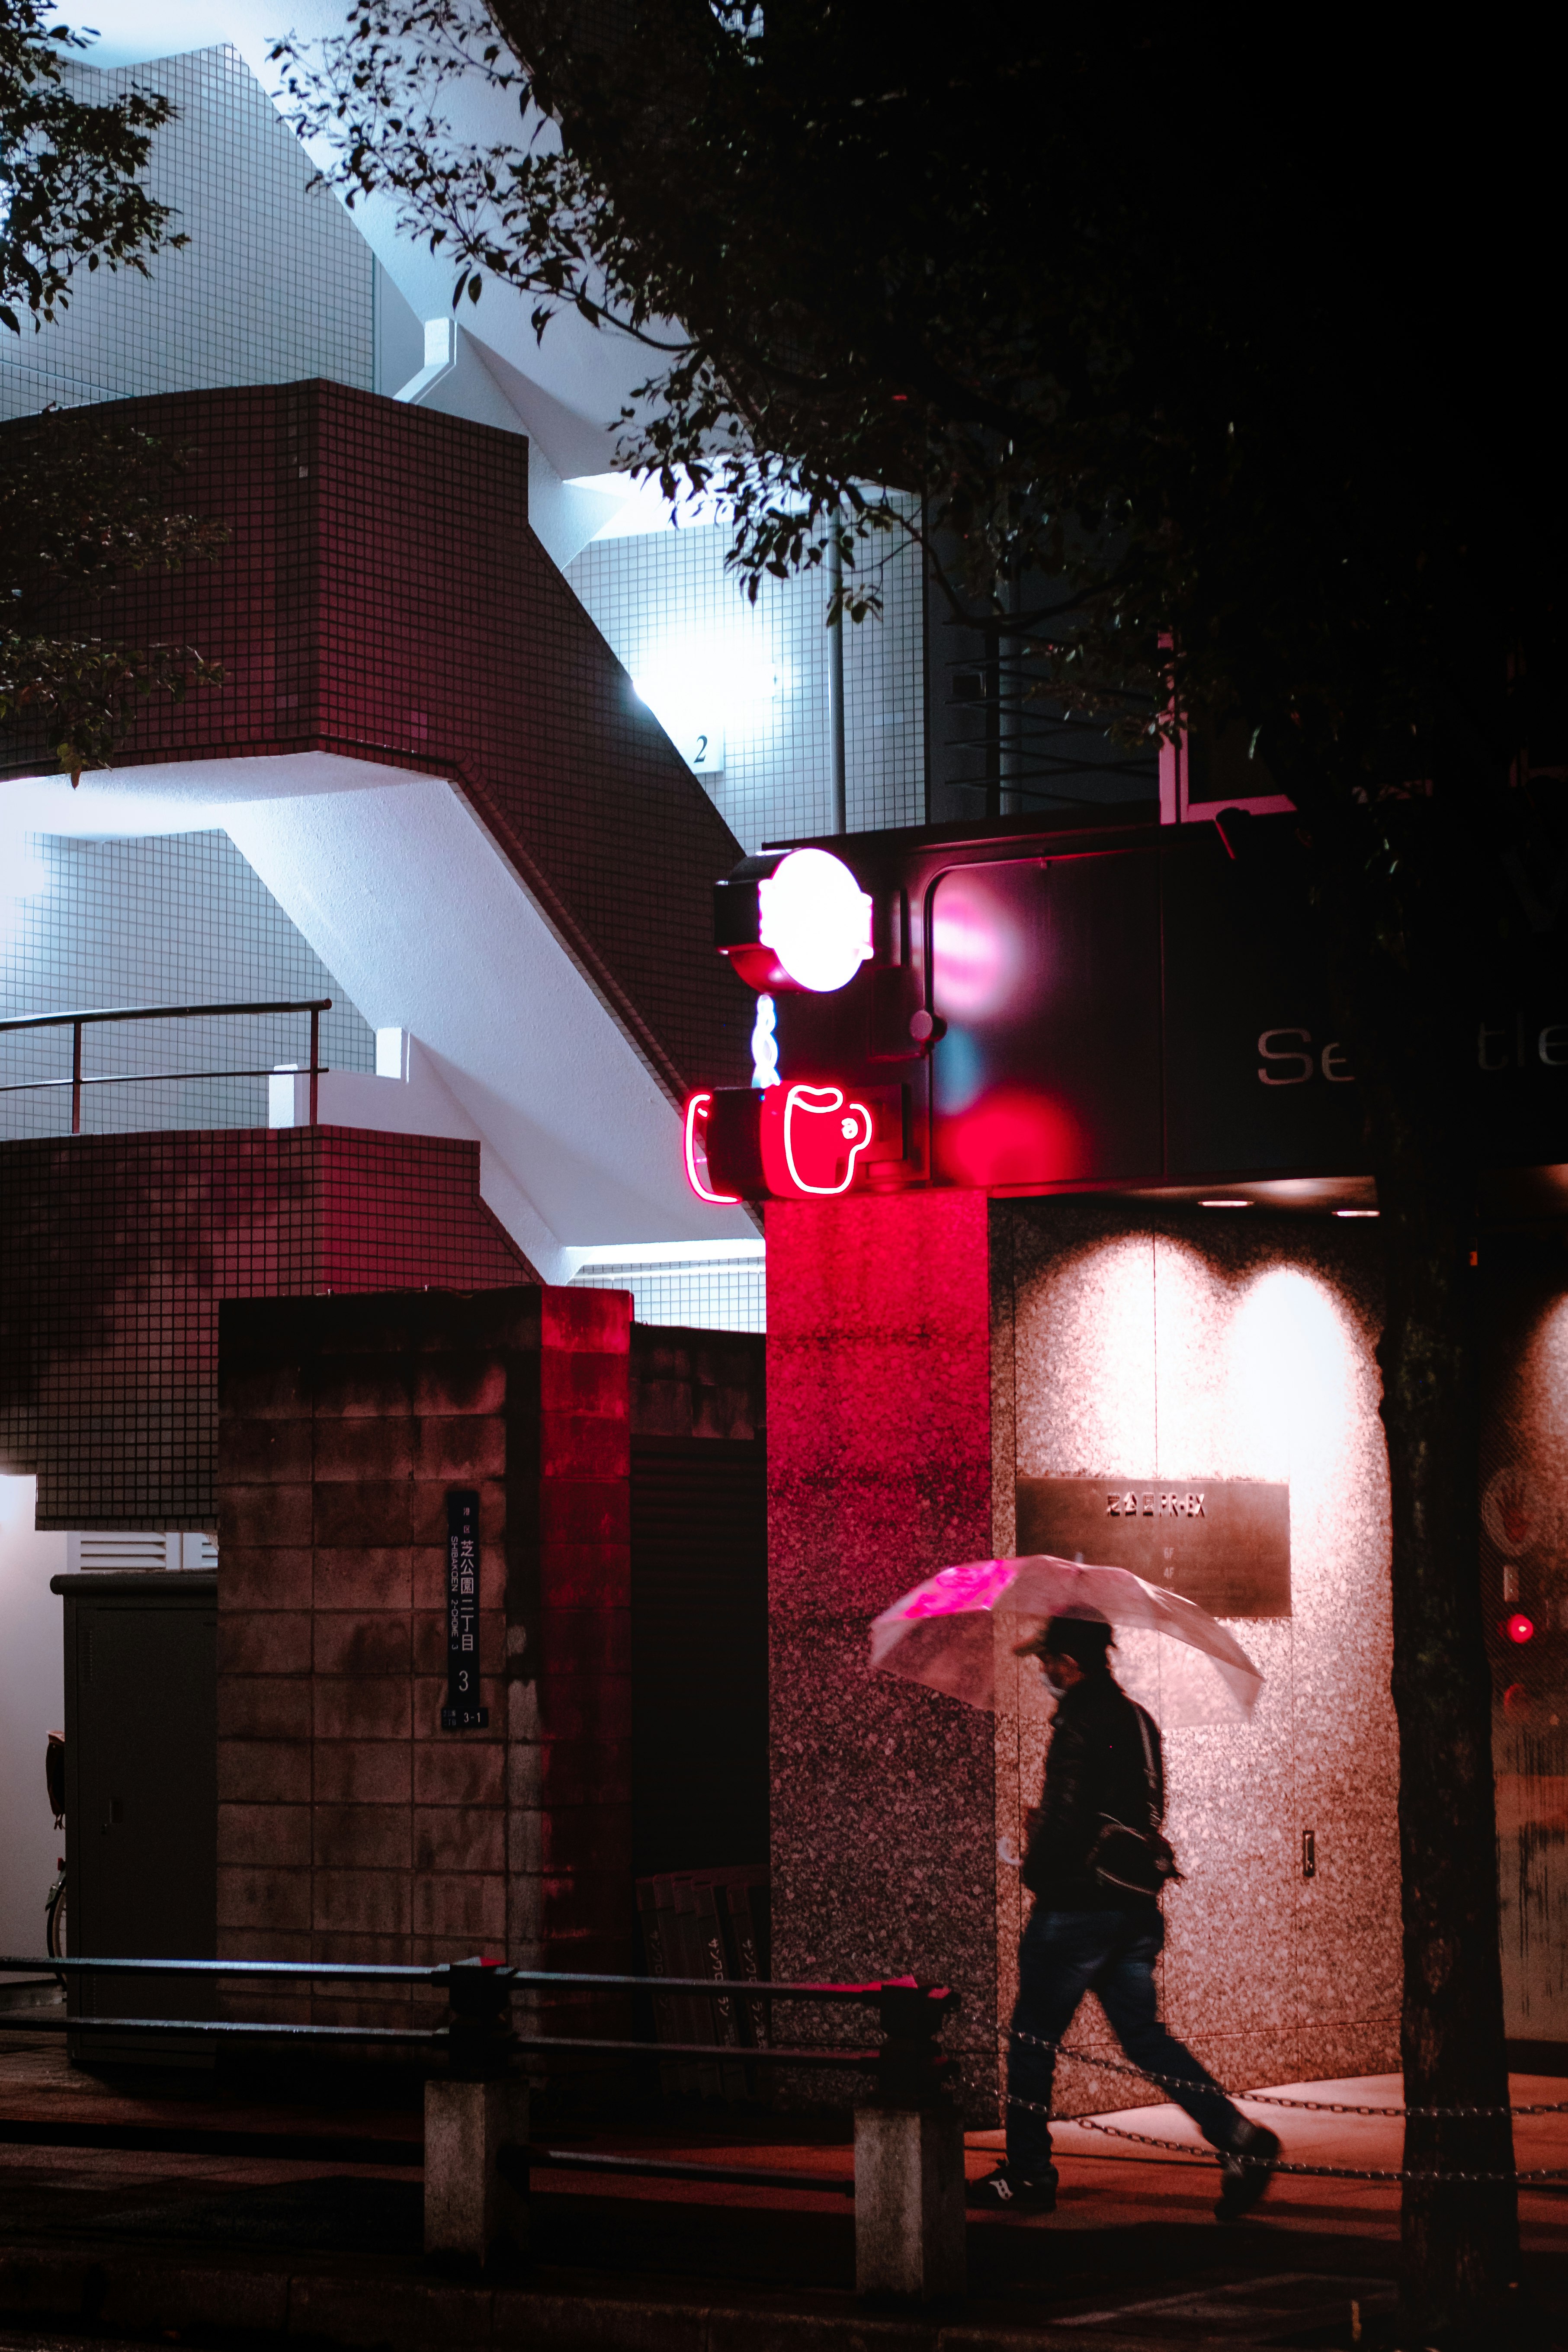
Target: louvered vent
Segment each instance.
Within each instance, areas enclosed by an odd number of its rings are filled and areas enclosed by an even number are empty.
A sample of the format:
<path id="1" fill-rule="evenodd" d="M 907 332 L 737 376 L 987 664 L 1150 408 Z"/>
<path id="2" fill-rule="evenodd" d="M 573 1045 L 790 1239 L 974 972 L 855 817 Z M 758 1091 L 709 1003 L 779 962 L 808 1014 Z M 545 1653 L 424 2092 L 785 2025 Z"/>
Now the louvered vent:
<path id="1" fill-rule="evenodd" d="M 72 1570 L 158 1571 L 185 1570 L 216 1570 L 218 1555 L 215 1538 L 208 1532 L 170 1532 L 138 1530 L 94 1530 L 70 1534 L 68 1538 L 68 1567 Z"/>
<path id="2" fill-rule="evenodd" d="M 93 1530 L 69 1536 L 68 1546 L 68 1564 L 72 1570 L 162 1570 L 167 1567 L 170 1538 L 161 1531 Z"/>

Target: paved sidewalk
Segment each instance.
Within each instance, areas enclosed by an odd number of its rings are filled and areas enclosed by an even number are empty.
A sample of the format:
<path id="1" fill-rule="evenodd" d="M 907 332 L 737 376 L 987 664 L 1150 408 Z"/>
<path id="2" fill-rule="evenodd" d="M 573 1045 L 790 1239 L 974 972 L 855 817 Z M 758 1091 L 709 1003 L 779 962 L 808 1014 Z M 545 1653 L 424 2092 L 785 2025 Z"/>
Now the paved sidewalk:
<path id="1" fill-rule="evenodd" d="M 526 2272 L 479 2284 L 435 2275 L 420 2252 L 420 2116 L 409 2102 L 321 2107 L 257 2074 L 226 2087 L 200 2076 L 146 2088 L 72 2070 L 58 2042 L 7 2034 L 0 2019 L 0 2128 L 83 2127 L 102 2140 L 125 2128 L 305 2135 L 318 2144 L 305 2163 L 256 2154 L 0 2144 L 0 2317 L 216 2340 L 235 2331 L 411 2352 L 435 2343 L 572 2352 L 1008 2352 L 1030 2345 L 1352 2344 L 1352 2305 L 1373 2332 L 1389 2303 L 1398 2238 L 1398 2185 L 1282 2177 L 1246 2228 L 1215 2223 L 1215 2167 L 1179 2111 L 1161 2105 L 1097 2120 L 1194 2148 L 1192 2158 L 1112 2138 L 1085 2121 L 1058 2126 L 1062 2195 L 1052 2217 L 972 2219 L 969 2293 L 955 2310 L 910 2316 L 868 2315 L 853 2296 L 852 2154 L 846 2137 L 788 2131 L 790 2119 L 726 2116 L 573 2140 L 577 2152 L 642 2154 L 800 2175 L 800 2186 L 676 2181 L 543 2169 L 534 2175 L 534 2258 Z M 1259 2107 L 1296 2161 L 1394 2168 L 1400 2156 L 1399 2121 Z M 1531 2273 L 1568 2301 L 1568 2189 L 1528 2189 L 1521 2202 Z M 1520 2120 L 1521 2164 L 1568 2166 L 1568 2116 Z M 1397 2099 L 1397 2082 L 1286 2086 L 1286 2095 L 1376 2106 Z M 1529 2076 L 1514 2080 L 1516 2100 L 1555 2102 L 1568 2084 Z M 968 2147 L 972 2174 L 994 2162 L 1000 2134 L 973 2134 Z M 367 2145 L 400 2161 L 362 2161 Z"/>

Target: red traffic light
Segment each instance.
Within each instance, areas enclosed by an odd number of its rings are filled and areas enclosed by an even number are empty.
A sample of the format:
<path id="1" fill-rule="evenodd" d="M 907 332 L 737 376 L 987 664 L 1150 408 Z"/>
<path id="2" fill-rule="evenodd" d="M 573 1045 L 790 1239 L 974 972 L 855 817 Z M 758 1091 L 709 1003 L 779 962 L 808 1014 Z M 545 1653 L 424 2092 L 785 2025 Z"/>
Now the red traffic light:
<path id="1" fill-rule="evenodd" d="M 1506 1639 L 1517 1645 L 1522 1645 L 1533 1639 L 1536 1630 L 1534 1622 L 1521 1612 L 1513 1612 L 1503 1620 L 1500 1630 Z"/>

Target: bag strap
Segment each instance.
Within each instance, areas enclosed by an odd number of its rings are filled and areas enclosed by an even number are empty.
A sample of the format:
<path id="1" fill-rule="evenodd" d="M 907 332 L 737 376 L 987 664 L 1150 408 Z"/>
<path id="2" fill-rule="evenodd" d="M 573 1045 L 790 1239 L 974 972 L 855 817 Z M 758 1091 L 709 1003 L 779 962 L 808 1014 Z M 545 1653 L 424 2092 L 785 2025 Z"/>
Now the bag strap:
<path id="1" fill-rule="evenodd" d="M 1143 1750 L 1149 1804 L 1150 1827 L 1158 1828 L 1161 1818 L 1158 1784 L 1146 1711 L 1134 1700 L 1133 1704 Z"/>

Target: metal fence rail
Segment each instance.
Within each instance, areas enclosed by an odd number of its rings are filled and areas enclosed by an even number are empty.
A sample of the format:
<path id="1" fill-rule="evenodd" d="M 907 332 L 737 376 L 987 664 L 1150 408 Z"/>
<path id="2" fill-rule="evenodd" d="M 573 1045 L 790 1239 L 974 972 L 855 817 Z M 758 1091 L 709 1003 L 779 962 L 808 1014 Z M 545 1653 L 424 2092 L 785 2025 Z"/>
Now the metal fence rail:
<path id="1" fill-rule="evenodd" d="M 211 1070 L 146 1071 L 84 1076 L 82 1067 L 83 1029 L 95 1024 L 162 1019 L 255 1015 L 303 1012 L 310 1013 L 310 1125 L 317 1125 L 318 1081 L 325 1067 L 319 1061 L 320 1014 L 332 1006 L 332 999 L 85 1009 L 0 1019 L 0 1034 L 70 1026 L 72 1033 L 72 1074 L 70 1077 L 0 1084 L 0 1092 L 47 1090 L 69 1086 L 72 1090 L 72 1134 L 80 1134 L 82 1089 L 90 1086 L 134 1084 L 231 1076 L 272 1076 L 276 1067 Z"/>
<path id="2" fill-rule="evenodd" d="M 424 2144 L 353 2135 L 232 2132 L 140 2125 L 0 2123 L 0 2145 L 114 2148 L 423 2168 L 426 2251 L 481 2264 L 496 2242 L 526 2243 L 531 2176 L 539 2168 L 825 2191 L 855 2199 L 857 2282 L 863 2292 L 932 2295 L 957 2292 L 964 2275 L 963 2138 L 956 2105 L 947 2095 L 954 2062 L 937 2049 L 937 2037 L 959 2004 L 952 1990 L 901 1979 L 847 1983 L 645 1977 L 521 1969 L 479 1958 L 429 1968 L 373 1963 L 68 1957 L 57 1960 L 0 1956 L 0 1974 L 67 1979 L 231 1980 L 267 1988 L 350 1985 L 444 1991 L 449 2017 L 443 2025 L 336 2025 L 252 2020 L 5 2014 L 0 2032 L 181 2036 L 217 2042 L 324 2048 L 397 2045 L 443 2055 L 445 2070 L 426 2078 Z M 857 2110 L 855 2179 L 543 2147 L 531 2138 L 520 2059 L 593 2055 L 709 2060 L 771 2068 L 843 2069 L 867 2078 L 871 2101 Z M 831 2005 L 876 2015 L 877 2046 L 693 2042 L 517 2032 L 511 2003 L 551 1991 L 654 1990 Z"/>

